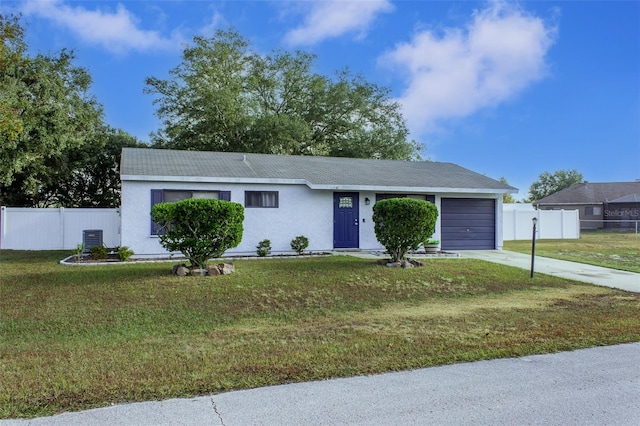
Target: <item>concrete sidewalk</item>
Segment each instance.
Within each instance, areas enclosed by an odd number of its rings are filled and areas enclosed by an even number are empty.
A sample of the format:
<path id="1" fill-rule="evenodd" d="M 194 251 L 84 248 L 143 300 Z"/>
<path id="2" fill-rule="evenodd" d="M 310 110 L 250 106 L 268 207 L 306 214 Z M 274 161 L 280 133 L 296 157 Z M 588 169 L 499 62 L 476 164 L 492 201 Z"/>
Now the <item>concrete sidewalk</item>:
<path id="1" fill-rule="evenodd" d="M 640 292 L 640 274 L 585 264 L 554 259 L 536 256 L 534 264 L 534 273 L 541 273 L 613 288 L 634 292 Z M 531 256 L 526 254 L 503 250 L 472 250 L 468 251 L 456 251 L 464 258 L 472 258 L 522 268 L 530 271 L 531 263 Z"/>
<path id="2" fill-rule="evenodd" d="M 145 425 L 210 425 L 221 426 L 256 425 L 532 425 L 640 425 L 640 342 L 545 355 L 483 361 L 394 373 L 268 387 L 193 398 L 127 404 L 37 419 L 0 421 L 0 426 L 47 426 L 90 425 L 94 426 Z"/>

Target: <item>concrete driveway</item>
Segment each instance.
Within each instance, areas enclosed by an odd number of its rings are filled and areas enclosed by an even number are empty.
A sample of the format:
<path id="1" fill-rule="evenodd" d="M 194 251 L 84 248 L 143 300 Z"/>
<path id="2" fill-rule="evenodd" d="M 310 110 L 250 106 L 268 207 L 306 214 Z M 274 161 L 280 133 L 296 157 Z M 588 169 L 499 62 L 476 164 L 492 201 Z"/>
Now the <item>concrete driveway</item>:
<path id="1" fill-rule="evenodd" d="M 129 404 L 29 420 L 0 421 L 1 426 L 16 425 L 52 426 L 83 425 L 108 426 L 129 425 L 210 425 L 221 426 L 258 425 L 544 425 L 640 425 L 640 343 L 634 343 L 552 354 L 484 361 L 396 373 L 276 386 L 193 398 Z"/>
<path id="2" fill-rule="evenodd" d="M 536 256 L 534 263 L 534 273 L 541 273 L 604 286 L 635 292 L 640 292 L 640 274 L 578 263 Z M 531 261 L 531 255 L 503 250 L 474 250 L 472 251 L 456 251 L 463 257 L 478 259 L 521 268 L 530 271 Z"/>

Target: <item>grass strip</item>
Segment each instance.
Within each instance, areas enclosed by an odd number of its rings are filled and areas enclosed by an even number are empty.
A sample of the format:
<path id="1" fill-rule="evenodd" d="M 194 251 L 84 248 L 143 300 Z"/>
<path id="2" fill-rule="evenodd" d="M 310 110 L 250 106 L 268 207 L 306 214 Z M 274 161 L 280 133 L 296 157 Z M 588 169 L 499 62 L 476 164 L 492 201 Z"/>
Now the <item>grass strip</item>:
<path id="1" fill-rule="evenodd" d="M 640 237 L 633 233 L 594 231 L 582 231 L 579 239 L 551 240 L 536 240 L 536 255 L 546 257 L 577 262 L 632 272 L 640 273 Z M 504 249 L 527 254 L 531 254 L 531 241 L 504 241 Z"/>

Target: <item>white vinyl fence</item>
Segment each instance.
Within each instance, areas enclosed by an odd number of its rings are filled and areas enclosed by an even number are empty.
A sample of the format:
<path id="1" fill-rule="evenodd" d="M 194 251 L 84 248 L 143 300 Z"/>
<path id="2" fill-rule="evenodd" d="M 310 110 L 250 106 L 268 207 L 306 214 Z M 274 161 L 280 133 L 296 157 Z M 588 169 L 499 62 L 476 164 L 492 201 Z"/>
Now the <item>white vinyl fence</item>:
<path id="1" fill-rule="evenodd" d="M 103 230 L 103 243 L 108 247 L 116 247 L 120 245 L 120 210 L 104 208 L 32 208 L 0 207 L 0 249 L 31 250 L 42 250 L 75 249 L 78 244 L 82 242 L 84 230 Z"/>
<path id="2" fill-rule="evenodd" d="M 26 208 L 0 207 L 0 249 L 31 250 L 43 250 L 74 249 L 83 240 L 83 230 L 102 230 L 104 244 L 108 247 L 120 246 L 120 210 L 100 208 Z M 528 240 L 532 238 L 532 217 L 538 217 L 536 239 L 580 239 L 580 224 L 577 210 L 536 210 L 522 206 L 512 207 L 506 204 L 503 213 L 503 237 L 504 241 L 515 240 Z"/>
<path id="3" fill-rule="evenodd" d="M 578 210 L 544 210 L 524 209 L 513 209 L 505 208 L 503 211 L 503 238 L 505 241 L 514 240 L 532 240 L 533 226 L 532 218 L 537 217 L 536 234 L 537 239 L 580 239 L 580 222 Z"/>

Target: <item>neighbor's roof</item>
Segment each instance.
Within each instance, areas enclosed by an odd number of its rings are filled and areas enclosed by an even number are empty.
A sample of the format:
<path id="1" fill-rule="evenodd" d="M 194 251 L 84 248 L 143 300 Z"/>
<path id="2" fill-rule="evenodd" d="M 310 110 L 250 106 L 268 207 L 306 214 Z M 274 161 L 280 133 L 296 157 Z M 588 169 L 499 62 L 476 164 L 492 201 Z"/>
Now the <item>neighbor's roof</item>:
<path id="1" fill-rule="evenodd" d="M 168 150 L 162 149 L 124 148 L 122 153 L 121 180 L 255 183 L 305 184 L 313 189 L 358 190 L 372 189 L 377 190 L 408 190 L 433 191 L 506 193 L 517 192 L 515 188 L 451 163 L 420 161 L 377 160 L 310 156 L 286 156 L 262 154 Z"/>
<path id="2" fill-rule="evenodd" d="M 622 182 L 600 183 L 590 183 L 586 182 L 573 185 L 548 196 L 534 203 L 538 205 L 582 204 L 600 204 L 612 201 L 620 202 L 619 198 L 624 198 L 636 194 L 640 194 L 640 182 Z"/>
<path id="3" fill-rule="evenodd" d="M 609 203 L 640 203 L 640 195 L 636 194 L 632 194 L 612 200 L 609 201 Z"/>

